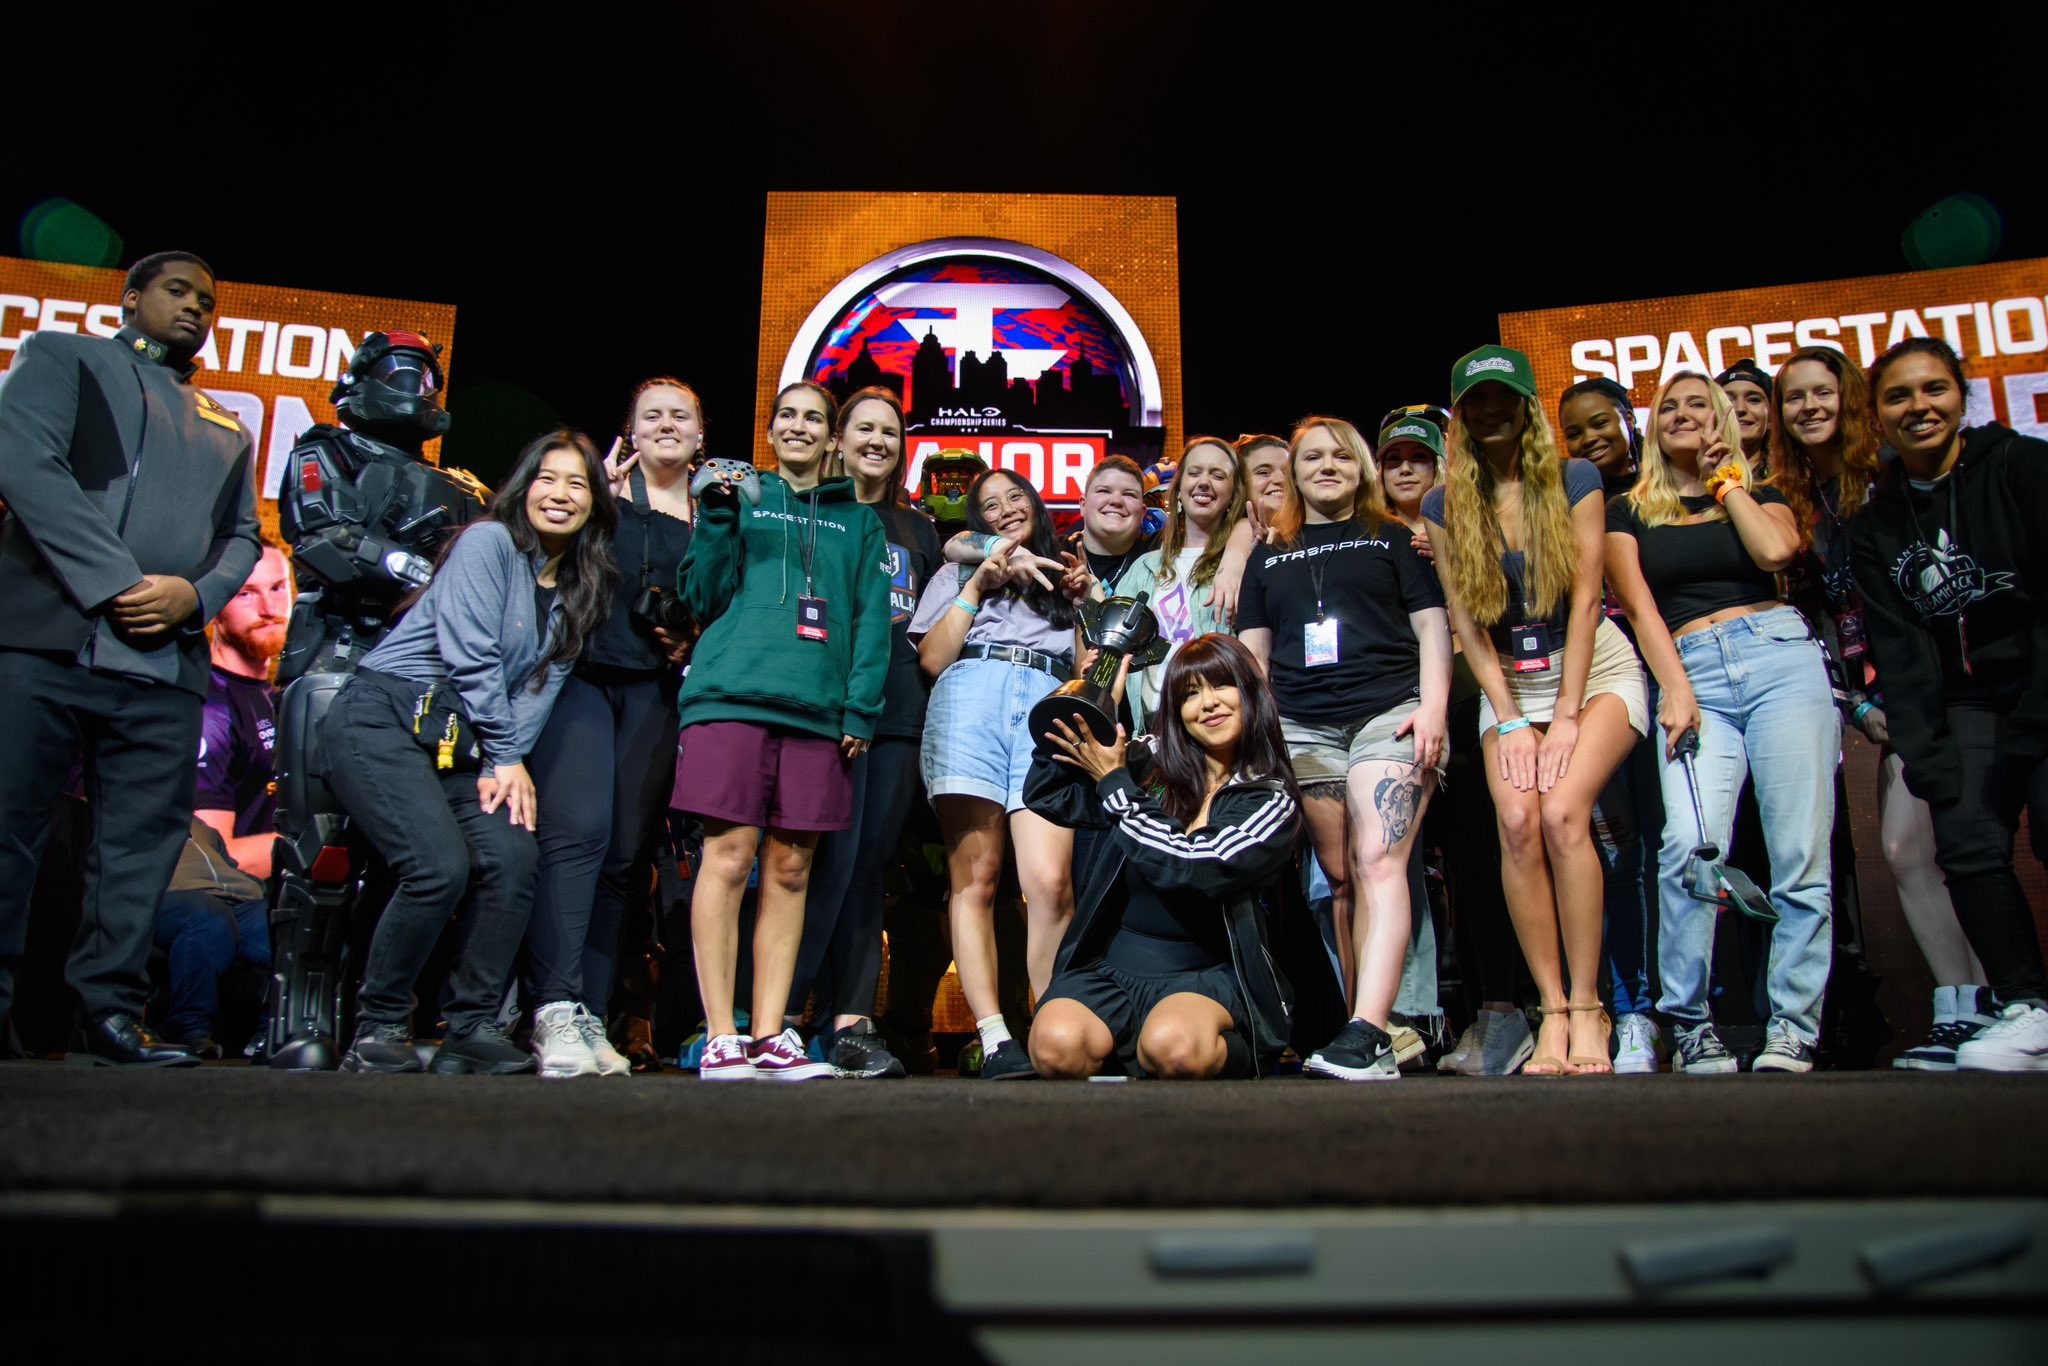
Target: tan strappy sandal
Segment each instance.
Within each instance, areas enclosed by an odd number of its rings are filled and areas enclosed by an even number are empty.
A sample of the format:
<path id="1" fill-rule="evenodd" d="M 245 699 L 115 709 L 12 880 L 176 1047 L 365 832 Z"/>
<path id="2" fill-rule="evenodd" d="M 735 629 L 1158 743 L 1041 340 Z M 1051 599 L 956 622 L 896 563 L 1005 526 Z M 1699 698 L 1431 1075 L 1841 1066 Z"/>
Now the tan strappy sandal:
<path id="1" fill-rule="evenodd" d="M 1568 1054 L 1566 1062 L 1570 1075 L 1612 1075 L 1613 1069 L 1611 1057 L 1604 1051 L 1598 1055 Z M 1599 1011 L 1602 1035 L 1612 1044 L 1613 1024 L 1603 1005 L 1597 1004 L 1569 1005 L 1566 1010 L 1571 1014 Z"/>
<path id="2" fill-rule="evenodd" d="M 1556 1055 L 1539 1055 L 1530 1058 L 1521 1069 L 1521 1075 L 1528 1077 L 1556 1078 L 1567 1075 L 1567 1060 Z M 1557 1013 L 1568 1013 L 1571 1007 L 1546 1007 L 1539 1005 L 1536 1012 L 1539 1032 L 1542 1021 Z"/>

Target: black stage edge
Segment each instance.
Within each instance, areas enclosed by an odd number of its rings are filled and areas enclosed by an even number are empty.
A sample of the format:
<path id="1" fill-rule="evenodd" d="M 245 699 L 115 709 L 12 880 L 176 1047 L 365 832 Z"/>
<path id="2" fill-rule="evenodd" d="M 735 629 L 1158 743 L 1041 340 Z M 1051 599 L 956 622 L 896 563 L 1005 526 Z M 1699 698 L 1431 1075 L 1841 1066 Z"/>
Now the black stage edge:
<path id="1" fill-rule="evenodd" d="M 224 1064 L 184 1073 L 114 1074 L 35 1063 L 0 1065 L 0 1268 L 15 1339 L 219 1361 L 944 1361 L 1169 1363 L 1342 1360 L 1585 1362 L 1623 1353 L 1654 1361 L 2034 1361 L 2048 1335 L 2048 1175 L 2040 1158 L 2048 1085 L 2038 1078 L 1837 1074 L 1802 1078 L 1424 1079 L 1358 1087 L 1294 1080 L 1249 1084 L 834 1083 L 705 1085 L 681 1076 L 601 1081 L 272 1074 Z"/>

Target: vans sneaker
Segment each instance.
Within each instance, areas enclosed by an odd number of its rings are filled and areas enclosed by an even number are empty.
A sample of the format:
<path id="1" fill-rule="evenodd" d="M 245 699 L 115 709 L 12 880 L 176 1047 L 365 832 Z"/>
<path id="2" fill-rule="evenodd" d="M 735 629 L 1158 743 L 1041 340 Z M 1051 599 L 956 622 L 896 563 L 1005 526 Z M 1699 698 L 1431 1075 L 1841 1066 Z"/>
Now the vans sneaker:
<path id="1" fill-rule="evenodd" d="M 731 1034 L 712 1037 L 704 1042 L 697 1070 L 701 1079 L 707 1081 L 753 1080 L 757 1074 L 752 1055 L 753 1040 L 744 1035 Z"/>
<path id="2" fill-rule="evenodd" d="M 1526 1014 L 1518 1008 L 1504 1012 L 1481 1012 L 1493 1016 L 1487 1025 L 1482 1048 L 1475 1054 L 1469 1054 L 1459 1069 L 1462 1075 L 1495 1077 L 1512 1075 L 1534 1055 L 1535 1041 Z"/>
<path id="3" fill-rule="evenodd" d="M 1620 1016 L 1616 1023 L 1617 1050 L 1612 1064 L 1615 1074 L 1656 1074 L 1660 1065 L 1658 1050 L 1660 1035 L 1656 1022 L 1648 1014 L 1628 1013 Z"/>
<path id="4" fill-rule="evenodd" d="M 1712 1023 L 1706 1022 L 1693 1027 L 1677 1026 L 1674 1031 L 1673 1071 L 1694 1075 L 1732 1074 L 1738 1071 L 1738 1060 L 1726 1049 Z"/>
<path id="5" fill-rule="evenodd" d="M 1988 987 L 1973 985 L 1936 987 L 1934 994 L 1933 1022 L 1927 1040 L 1904 1051 L 1892 1060 L 1894 1069 L 1948 1071 L 1956 1070 L 1957 1048 L 1997 1020 Z"/>
<path id="6" fill-rule="evenodd" d="M 1349 1081 L 1376 1081 L 1399 1080 L 1400 1074 L 1391 1036 L 1368 1021 L 1353 1018 L 1344 1025 L 1330 1043 L 1312 1053 L 1302 1067 L 1305 1074 Z"/>
<path id="7" fill-rule="evenodd" d="M 836 1074 L 831 1064 L 810 1059 L 806 1054 L 802 1039 L 794 1028 L 787 1028 L 779 1034 L 754 1045 L 749 1050 L 755 1079 L 769 1081 L 802 1081 L 830 1077 Z M 709 1054 L 707 1050 L 705 1066 L 709 1066 Z"/>
<path id="8" fill-rule="evenodd" d="M 542 1077 L 557 1078 L 599 1075 L 599 1064 L 577 1022 L 579 1012 L 584 1012 L 581 1004 L 564 1000 L 546 1004 L 534 1012 L 531 1049 L 538 1061 L 539 1073 Z"/>
<path id="9" fill-rule="evenodd" d="M 1812 1047 L 1798 1039 L 1788 1027 L 1778 1021 L 1769 1026 L 1764 1046 L 1751 1064 L 1751 1073 L 1766 1072 L 1804 1073 L 1812 1071 L 1814 1056 Z"/>
<path id="10" fill-rule="evenodd" d="M 2005 1072 L 2048 1071 L 2048 1009 L 2021 1001 L 2005 1007 L 1996 1021 L 1959 1046 L 1956 1051 L 1957 1070 Z"/>

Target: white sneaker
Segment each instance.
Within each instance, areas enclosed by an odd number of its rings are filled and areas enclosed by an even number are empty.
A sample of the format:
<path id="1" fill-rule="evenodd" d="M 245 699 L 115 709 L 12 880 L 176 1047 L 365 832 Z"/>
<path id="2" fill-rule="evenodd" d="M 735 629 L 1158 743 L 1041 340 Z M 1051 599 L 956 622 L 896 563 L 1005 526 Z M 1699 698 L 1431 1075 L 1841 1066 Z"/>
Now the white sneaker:
<path id="1" fill-rule="evenodd" d="M 597 1074 L 601 1076 L 617 1076 L 630 1075 L 631 1062 L 611 1044 L 602 1022 L 590 1013 L 587 1008 L 579 1003 L 575 1008 L 575 1025 L 595 1060 Z"/>
<path id="2" fill-rule="evenodd" d="M 1513 1009 L 1506 1012 L 1481 1012 L 1492 1016 L 1486 1027 L 1483 1046 L 1477 1053 L 1468 1055 L 1459 1068 L 1460 1074 L 1468 1076 L 1508 1076 L 1516 1071 L 1534 1055 L 1534 1036 L 1524 1011 Z"/>
<path id="3" fill-rule="evenodd" d="M 1436 1070 L 1442 1074 L 1454 1074 L 1460 1072 L 1466 1059 L 1479 1053 L 1483 1046 L 1490 1012 L 1481 1010 L 1465 1028 L 1458 1038 L 1452 1050 L 1437 1059 Z"/>
<path id="4" fill-rule="evenodd" d="M 534 1027 L 530 1046 L 539 1061 L 539 1076 L 555 1078 L 598 1075 L 599 1064 L 577 1024 L 577 1015 L 584 1010 L 577 1002 L 558 1001 L 542 1006 L 534 1012 Z"/>
<path id="5" fill-rule="evenodd" d="M 1958 1070 L 2005 1072 L 2048 1071 L 2048 1009 L 2021 1002 L 2005 1006 L 1996 1021 L 1957 1047 L 1956 1064 Z"/>
<path id="6" fill-rule="evenodd" d="M 1660 1065 L 1658 1050 L 1660 1033 L 1654 1018 L 1642 1013 L 1629 1013 L 1621 1015 L 1617 1023 L 1617 1048 L 1613 1065 L 1615 1074 L 1656 1074 Z"/>

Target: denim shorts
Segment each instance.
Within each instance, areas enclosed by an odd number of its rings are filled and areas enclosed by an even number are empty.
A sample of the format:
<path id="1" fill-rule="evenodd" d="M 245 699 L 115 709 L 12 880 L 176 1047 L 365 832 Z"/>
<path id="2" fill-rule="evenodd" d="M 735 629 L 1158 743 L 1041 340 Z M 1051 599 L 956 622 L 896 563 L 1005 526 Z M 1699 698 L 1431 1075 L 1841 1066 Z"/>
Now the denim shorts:
<path id="1" fill-rule="evenodd" d="M 1024 780 L 1031 764 L 1036 737 L 1028 733 L 1027 719 L 1032 706 L 1057 688 L 1062 680 L 1042 670 L 998 660 L 960 659 L 945 670 L 934 687 L 927 712 L 920 756 L 921 774 L 930 797 L 955 795 L 975 797 L 1002 805 L 1006 811 L 1022 810 Z"/>

